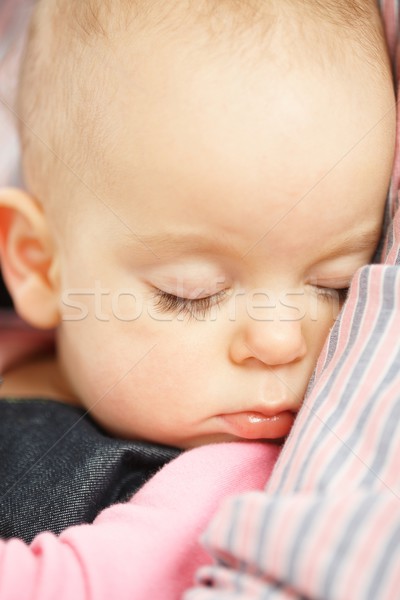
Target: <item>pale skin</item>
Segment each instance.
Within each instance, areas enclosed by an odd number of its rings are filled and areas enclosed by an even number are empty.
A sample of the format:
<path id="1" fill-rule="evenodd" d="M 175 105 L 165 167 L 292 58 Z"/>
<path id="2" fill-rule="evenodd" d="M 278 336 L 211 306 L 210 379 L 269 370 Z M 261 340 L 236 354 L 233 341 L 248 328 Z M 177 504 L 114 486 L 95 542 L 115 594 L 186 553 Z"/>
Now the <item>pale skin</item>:
<path id="1" fill-rule="evenodd" d="M 146 41 L 153 50 L 135 68 L 135 82 L 125 76 L 133 60 L 126 38 L 110 61 L 109 90 L 119 90 L 107 104 L 106 177 L 89 162 L 78 195 L 68 202 L 62 184 L 52 195 L 59 196 L 60 218 L 58 222 L 27 194 L 16 190 L 3 190 L 0 201 L 9 224 L 2 228 L 2 258 L 5 277 L 21 316 L 36 326 L 57 328 L 58 357 L 39 358 L 6 374 L 2 396 L 39 395 L 86 407 L 97 421 L 113 435 L 155 441 L 185 448 L 213 442 L 243 439 L 279 439 L 287 435 L 304 398 L 307 385 L 323 345 L 341 305 L 340 299 L 357 269 L 370 261 L 378 242 L 394 150 L 394 96 L 390 76 L 382 77 L 379 92 L 371 85 L 371 67 L 360 60 L 330 72 L 302 67 L 282 72 L 279 64 L 270 60 L 254 60 L 250 71 L 243 61 L 221 54 L 212 59 L 197 49 L 196 64 L 184 58 L 188 49 L 149 34 Z M 132 310 L 141 306 L 140 316 L 132 318 Z"/>

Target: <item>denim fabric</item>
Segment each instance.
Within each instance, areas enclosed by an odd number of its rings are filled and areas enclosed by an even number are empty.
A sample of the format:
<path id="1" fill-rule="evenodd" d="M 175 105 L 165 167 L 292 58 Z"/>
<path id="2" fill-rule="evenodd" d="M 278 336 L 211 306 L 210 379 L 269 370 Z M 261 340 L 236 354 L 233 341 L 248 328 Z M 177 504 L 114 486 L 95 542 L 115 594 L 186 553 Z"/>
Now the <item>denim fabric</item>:
<path id="1" fill-rule="evenodd" d="M 28 543 L 41 531 L 51 531 L 57 534 L 69 526 L 91 522 L 102 509 L 116 502 L 123 502 L 130 498 L 154 472 L 181 452 L 177 449 L 145 442 L 129 441 L 112 438 L 99 428 L 82 409 L 49 400 L 35 399 L 0 400 L 0 538 L 20 537 Z"/>

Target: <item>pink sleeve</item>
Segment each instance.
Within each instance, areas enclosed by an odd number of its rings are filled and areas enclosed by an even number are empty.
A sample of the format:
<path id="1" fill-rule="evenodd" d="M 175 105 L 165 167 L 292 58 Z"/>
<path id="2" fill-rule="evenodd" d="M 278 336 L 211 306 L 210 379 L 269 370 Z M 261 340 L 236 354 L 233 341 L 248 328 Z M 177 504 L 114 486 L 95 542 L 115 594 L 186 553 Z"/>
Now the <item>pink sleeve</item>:
<path id="1" fill-rule="evenodd" d="M 116 505 L 102 512 L 92 525 L 84 525 L 70 528 L 57 537 L 49 533 L 40 534 L 29 547 L 19 540 L 10 540 L 0 544 L 0 600 L 87 600 L 109 600 L 113 598 L 135 600 L 176 600 L 192 581 L 194 572 L 199 565 L 209 564 L 211 560 L 198 542 L 199 536 L 225 496 L 242 491 L 263 489 L 280 450 L 270 444 L 237 442 L 211 445 L 185 452 L 158 472 L 129 503 Z"/>

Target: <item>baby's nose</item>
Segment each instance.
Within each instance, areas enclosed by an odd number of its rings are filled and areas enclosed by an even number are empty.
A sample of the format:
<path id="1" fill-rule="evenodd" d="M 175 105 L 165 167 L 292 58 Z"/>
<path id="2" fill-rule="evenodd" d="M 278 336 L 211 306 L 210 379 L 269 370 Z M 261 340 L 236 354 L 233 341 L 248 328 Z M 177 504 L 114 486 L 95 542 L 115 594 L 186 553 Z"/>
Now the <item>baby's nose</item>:
<path id="1" fill-rule="evenodd" d="M 305 355 L 307 351 L 306 342 L 303 335 L 301 320 L 290 320 L 258 321 L 248 318 L 245 323 L 236 333 L 232 342 L 231 349 L 231 357 L 235 362 L 240 363 L 249 359 L 256 359 L 270 366 L 284 365 L 302 359 Z"/>

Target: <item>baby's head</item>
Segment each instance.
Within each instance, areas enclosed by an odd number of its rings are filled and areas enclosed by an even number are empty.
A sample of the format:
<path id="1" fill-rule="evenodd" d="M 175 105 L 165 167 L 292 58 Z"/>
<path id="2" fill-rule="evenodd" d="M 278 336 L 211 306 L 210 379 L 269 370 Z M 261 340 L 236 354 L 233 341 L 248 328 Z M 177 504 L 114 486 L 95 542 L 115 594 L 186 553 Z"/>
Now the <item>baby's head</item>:
<path id="1" fill-rule="evenodd" d="M 28 193 L 6 189 L 0 198 L 3 271 L 19 314 L 36 327 L 56 327 L 60 395 L 87 408 L 95 419 L 113 434 L 187 447 L 215 441 L 264 438 L 275 439 L 286 436 L 302 401 L 319 353 L 355 271 L 370 260 L 378 242 L 394 150 L 394 96 L 388 57 L 374 0 L 323 1 L 317 0 L 112 0 L 39 0 L 22 71 L 19 104 L 24 172 Z"/>

